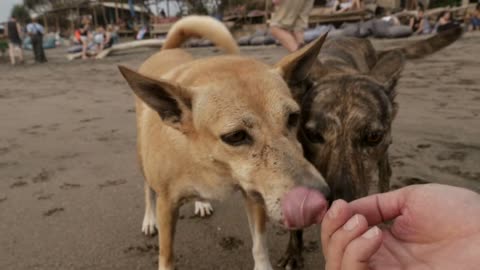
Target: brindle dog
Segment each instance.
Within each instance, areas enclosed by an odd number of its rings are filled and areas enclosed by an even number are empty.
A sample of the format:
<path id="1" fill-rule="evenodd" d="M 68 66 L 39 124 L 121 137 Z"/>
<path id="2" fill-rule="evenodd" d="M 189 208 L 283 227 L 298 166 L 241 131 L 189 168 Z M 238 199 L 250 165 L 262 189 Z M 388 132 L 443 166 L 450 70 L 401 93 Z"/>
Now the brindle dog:
<path id="1" fill-rule="evenodd" d="M 299 132 L 299 138 L 303 146 L 306 157 L 322 174 L 330 187 L 332 196 L 329 200 L 342 199 L 349 201 L 365 196 L 371 193 L 388 191 L 390 183 L 391 171 L 389 160 L 388 149 L 392 141 L 391 126 L 398 109 L 395 99 L 396 94 L 395 87 L 405 63 L 406 58 L 418 58 L 432 53 L 452 43 L 461 36 L 462 30 L 458 28 L 434 36 L 406 47 L 376 52 L 369 40 L 352 38 L 336 38 L 327 40 L 323 45 L 316 64 L 306 79 L 289 83 L 294 96 L 301 106 L 301 128 Z M 301 252 L 303 246 L 302 231 L 292 231 L 286 255 L 280 260 L 279 265 L 288 269 L 299 268 L 303 265 Z"/>

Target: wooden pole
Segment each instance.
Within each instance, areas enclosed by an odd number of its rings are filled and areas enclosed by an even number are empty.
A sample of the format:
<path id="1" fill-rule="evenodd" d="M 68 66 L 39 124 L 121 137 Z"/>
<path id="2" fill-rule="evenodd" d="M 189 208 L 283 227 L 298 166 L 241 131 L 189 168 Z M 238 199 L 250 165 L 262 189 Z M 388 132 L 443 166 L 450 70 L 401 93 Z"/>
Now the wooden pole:
<path id="1" fill-rule="evenodd" d="M 268 23 L 269 9 L 269 5 L 270 1 L 269 0 L 265 0 L 265 17 L 264 15 L 265 19 L 264 17 L 265 22 L 263 23 L 267 24 Z"/>
<path id="2" fill-rule="evenodd" d="M 166 0 L 166 8 L 167 10 L 166 11 L 167 17 L 170 17 L 169 0 Z"/>
<path id="3" fill-rule="evenodd" d="M 115 0 L 115 23 L 118 23 L 119 17 L 118 2 L 118 0 Z"/>
<path id="4" fill-rule="evenodd" d="M 71 16 L 70 17 L 71 21 L 70 19 L 70 29 L 72 34 L 74 33 L 75 29 L 74 19 L 72 18 L 74 18 L 72 10 L 70 8 L 69 12 Z"/>
<path id="5" fill-rule="evenodd" d="M 98 23 L 96 10 L 96 6 L 93 6 L 92 9 L 93 9 L 93 13 L 94 27 L 96 28 L 98 27 Z"/>
<path id="6" fill-rule="evenodd" d="M 110 24 L 110 22 L 108 20 L 105 7 L 102 2 L 102 7 L 101 7 L 104 20 L 105 25 Z"/>
<path id="7" fill-rule="evenodd" d="M 44 23 L 45 33 L 48 33 L 48 23 L 46 15 L 46 13 L 43 14 L 43 19 Z"/>
<path id="8" fill-rule="evenodd" d="M 57 32 L 61 32 L 60 29 L 60 25 L 59 18 L 58 14 L 55 14 L 55 18 L 56 28 Z"/>

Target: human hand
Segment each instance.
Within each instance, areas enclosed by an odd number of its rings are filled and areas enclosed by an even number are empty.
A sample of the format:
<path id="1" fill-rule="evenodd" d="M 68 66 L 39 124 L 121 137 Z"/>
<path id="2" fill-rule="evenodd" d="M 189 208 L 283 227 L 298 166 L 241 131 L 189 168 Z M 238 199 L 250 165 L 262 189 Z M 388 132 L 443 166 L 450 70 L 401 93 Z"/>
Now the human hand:
<path id="1" fill-rule="evenodd" d="M 466 189 L 436 184 L 410 186 L 389 193 L 377 194 L 356 200 L 350 203 L 340 200 L 334 202 L 323 220 L 321 233 L 323 250 L 326 261 L 326 270 L 366 270 L 387 269 L 391 270 L 404 269 L 477 269 L 480 262 L 480 195 Z M 380 229 L 377 225 L 389 220 L 393 220 L 393 225 Z"/>

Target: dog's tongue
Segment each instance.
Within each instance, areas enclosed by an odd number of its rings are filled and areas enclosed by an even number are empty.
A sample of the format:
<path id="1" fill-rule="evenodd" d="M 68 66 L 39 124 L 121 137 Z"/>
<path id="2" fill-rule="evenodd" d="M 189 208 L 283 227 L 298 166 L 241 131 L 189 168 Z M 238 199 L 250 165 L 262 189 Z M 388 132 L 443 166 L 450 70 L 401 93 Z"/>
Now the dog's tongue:
<path id="1" fill-rule="evenodd" d="M 284 196 L 282 200 L 282 208 L 285 226 L 290 229 L 299 229 L 307 227 L 313 224 L 320 224 L 328 208 L 328 203 L 323 194 L 316 190 L 303 187 L 295 187 Z"/>

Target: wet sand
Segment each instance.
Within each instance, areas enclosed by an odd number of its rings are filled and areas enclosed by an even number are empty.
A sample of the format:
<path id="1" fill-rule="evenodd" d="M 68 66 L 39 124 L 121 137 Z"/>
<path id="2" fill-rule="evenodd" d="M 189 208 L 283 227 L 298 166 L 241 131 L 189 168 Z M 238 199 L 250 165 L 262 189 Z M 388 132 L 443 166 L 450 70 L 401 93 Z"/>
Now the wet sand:
<path id="1" fill-rule="evenodd" d="M 135 150 L 135 125 L 132 93 L 116 68 L 120 64 L 136 68 L 155 50 L 144 49 L 110 57 L 104 61 L 65 61 L 63 49 L 47 50 L 50 62 L 44 65 L 34 65 L 29 51 L 29 65 L 12 68 L 6 63 L 7 58 L 0 60 L 0 269 L 156 269 L 158 249 L 156 237 L 145 237 L 140 233 L 143 214 L 143 180 L 137 166 Z M 399 113 L 394 124 L 394 141 L 391 152 L 394 173 L 392 187 L 418 183 L 433 182 L 463 186 L 480 192 L 480 34 L 468 34 L 455 44 L 427 58 L 408 62 L 398 86 Z M 193 216 L 193 207 L 190 203 L 182 208 L 175 243 L 177 269 L 254 269 L 250 250 L 251 242 L 241 198 L 237 195 L 227 201 L 214 203 L 215 213 L 211 218 L 201 219 Z M 322 269 L 322 256 L 319 247 L 318 228 L 311 228 L 306 235 L 305 269 Z M 276 262 L 282 254 L 288 239 L 286 232 L 278 228 L 269 228 L 269 243 L 272 262 Z M 281 48 L 268 47 L 243 50 L 248 54 L 270 63 L 277 61 L 286 52 Z M 216 53 L 213 48 L 191 50 L 198 58 Z"/>

